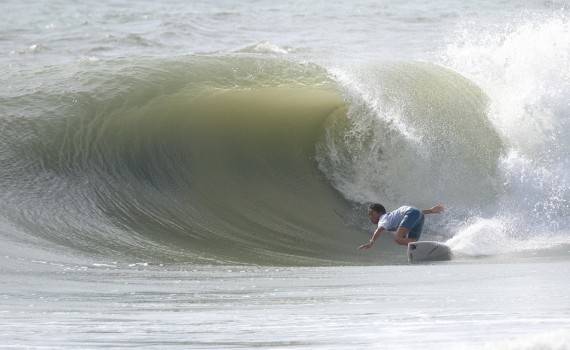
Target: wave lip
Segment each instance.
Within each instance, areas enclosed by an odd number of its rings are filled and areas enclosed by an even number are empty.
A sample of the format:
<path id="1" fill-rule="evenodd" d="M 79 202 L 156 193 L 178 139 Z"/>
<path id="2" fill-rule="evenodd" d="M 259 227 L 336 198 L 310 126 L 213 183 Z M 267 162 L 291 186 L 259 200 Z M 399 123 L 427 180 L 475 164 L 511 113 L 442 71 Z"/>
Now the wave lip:
<path id="1" fill-rule="evenodd" d="M 501 139 L 487 119 L 487 97 L 477 86 L 457 73 L 437 65 L 418 62 L 382 62 L 354 71 L 336 71 L 335 75 L 342 85 L 350 103 L 348 118 L 332 121 L 320 152 L 320 167 L 331 179 L 336 188 L 347 198 L 359 202 L 381 201 L 392 207 L 405 203 L 413 203 L 417 206 L 429 206 L 434 201 L 444 202 L 450 207 L 461 207 L 494 201 L 496 197 L 497 162 L 503 150 Z"/>

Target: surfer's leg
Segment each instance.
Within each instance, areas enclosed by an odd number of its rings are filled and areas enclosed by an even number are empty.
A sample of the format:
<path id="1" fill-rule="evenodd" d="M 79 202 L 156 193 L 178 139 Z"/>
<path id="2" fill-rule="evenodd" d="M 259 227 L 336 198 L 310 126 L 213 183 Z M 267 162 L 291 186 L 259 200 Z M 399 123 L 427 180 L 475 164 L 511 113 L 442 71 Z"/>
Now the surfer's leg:
<path id="1" fill-rule="evenodd" d="M 421 234 L 422 228 L 423 228 L 424 216 L 420 210 L 414 208 L 407 211 L 396 232 L 395 239 L 397 243 L 401 245 L 405 245 L 410 242 L 414 242 L 418 240 Z"/>
<path id="2" fill-rule="evenodd" d="M 397 244 L 402 245 L 406 245 L 410 242 L 413 242 L 417 240 L 413 239 L 415 240 L 410 240 L 407 236 L 410 230 L 406 227 L 400 226 L 397 230 L 395 236 L 395 240 Z"/>
<path id="3" fill-rule="evenodd" d="M 411 239 L 414 239 L 419 240 L 423 230 L 424 220 L 425 222 L 425 217 L 422 213 L 419 218 L 416 222 L 415 224 L 409 232 L 407 237 Z"/>

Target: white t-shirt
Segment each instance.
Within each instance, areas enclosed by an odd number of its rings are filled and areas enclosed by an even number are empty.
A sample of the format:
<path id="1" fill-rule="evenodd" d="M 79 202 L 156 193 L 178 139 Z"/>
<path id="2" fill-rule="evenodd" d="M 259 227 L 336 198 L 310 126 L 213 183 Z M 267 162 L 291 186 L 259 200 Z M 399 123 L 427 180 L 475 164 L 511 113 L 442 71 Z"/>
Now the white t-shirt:
<path id="1" fill-rule="evenodd" d="M 386 230 L 391 231 L 396 230 L 403 219 L 405 215 L 406 211 L 412 208 L 411 206 L 403 206 L 391 212 L 389 212 L 381 216 L 378 223 L 378 227 L 381 227 Z"/>

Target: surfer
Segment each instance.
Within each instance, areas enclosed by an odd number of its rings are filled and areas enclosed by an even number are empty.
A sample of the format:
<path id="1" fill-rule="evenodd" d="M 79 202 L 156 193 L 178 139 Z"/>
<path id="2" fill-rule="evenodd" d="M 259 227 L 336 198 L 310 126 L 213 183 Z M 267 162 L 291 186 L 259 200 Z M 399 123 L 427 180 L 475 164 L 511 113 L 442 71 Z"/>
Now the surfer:
<path id="1" fill-rule="evenodd" d="M 370 220 L 373 224 L 377 224 L 377 228 L 369 242 L 362 245 L 357 249 L 368 249 L 372 247 L 377 239 L 384 230 L 392 231 L 396 230 L 395 238 L 396 244 L 405 245 L 409 243 L 418 241 L 422 232 L 425 217 L 424 214 L 428 214 L 441 213 L 444 209 L 443 205 L 437 205 L 429 209 L 425 209 L 421 210 L 410 206 L 403 206 L 391 212 L 387 212 L 383 205 L 376 203 L 369 206 L 368 211 Z"/>

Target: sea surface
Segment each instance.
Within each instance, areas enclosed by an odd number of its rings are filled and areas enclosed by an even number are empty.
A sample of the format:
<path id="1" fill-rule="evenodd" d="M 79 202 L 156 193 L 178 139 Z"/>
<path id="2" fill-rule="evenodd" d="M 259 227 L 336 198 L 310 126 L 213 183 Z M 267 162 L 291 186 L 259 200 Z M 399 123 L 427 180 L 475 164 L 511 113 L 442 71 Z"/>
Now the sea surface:
<path id="1" fill-rule="evenodd" d="M 419 349 L 570 349 L 570 3 L 566 1 L 415 0 L 411 1 L 118 1 L 3 1 L 0 5 L 0 349 Z M 391 210 L 405 204 L 425 208 L 444 203 L 445 213 L 427 216 L 421 240 L 446 242 L 454 251 L 452 261 L 409 264 L 405 248 L 395 244 L 391 233 L 383 235 L 373 249 L 357 252 L 357 246 L 368 241 L 375 228 L 367 221 L 367 205 L 378 201 Z"/>

